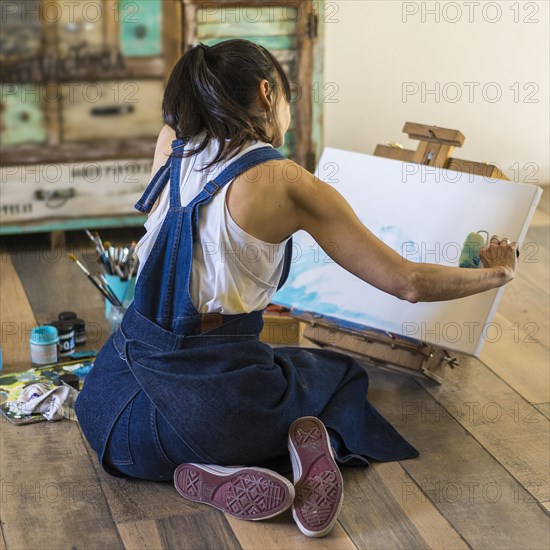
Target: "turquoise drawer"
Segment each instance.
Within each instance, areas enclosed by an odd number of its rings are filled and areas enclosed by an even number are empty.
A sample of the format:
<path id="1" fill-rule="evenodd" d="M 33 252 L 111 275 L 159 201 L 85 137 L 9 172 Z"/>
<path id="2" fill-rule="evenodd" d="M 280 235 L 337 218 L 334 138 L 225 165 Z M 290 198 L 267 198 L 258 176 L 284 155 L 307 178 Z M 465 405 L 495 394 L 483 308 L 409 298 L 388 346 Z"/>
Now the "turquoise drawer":
<path id="1" fill-rule="evenodd" d="M 162 4 L 160 0 L 119 0 L 119 20 L 120 46 L 122 54 L 127 57 L 135 57 L 158 56 L 162 54 Z"/>
<path id="2" fill-rule="evenodd" d="M 0 89 L 0 143 L 3 147 L 28 143 L 42 143 L 46 141 L 47 135 L 44 115 L 40 100 L 43 89 L 40 85 L 27 83 L 21 84 L 1 84 Z"/>

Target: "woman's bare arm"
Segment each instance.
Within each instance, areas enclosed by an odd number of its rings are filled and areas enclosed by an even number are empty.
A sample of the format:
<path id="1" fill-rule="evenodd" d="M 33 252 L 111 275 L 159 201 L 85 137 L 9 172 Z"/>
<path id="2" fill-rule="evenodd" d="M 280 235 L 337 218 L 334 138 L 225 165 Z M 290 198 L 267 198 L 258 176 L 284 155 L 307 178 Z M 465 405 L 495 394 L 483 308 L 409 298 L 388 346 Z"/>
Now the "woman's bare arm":
<path id="1" fill-rule="evenodd" d="M 351 207 L 340 193 L 302 168 L 302 177 L 285 183 L 295 209 L 294 216 L 295 229 L 303 229 L 311 235 L 334 261 L 353 274 L 379 289 L 411 303 L 450 300 L 471 295 L 504 285 L 513 278 L 515 271 L 515 248 L 508 258 L 493 267 L 469 269 L 408 261 L 378 238 L 361 222 Z"/>

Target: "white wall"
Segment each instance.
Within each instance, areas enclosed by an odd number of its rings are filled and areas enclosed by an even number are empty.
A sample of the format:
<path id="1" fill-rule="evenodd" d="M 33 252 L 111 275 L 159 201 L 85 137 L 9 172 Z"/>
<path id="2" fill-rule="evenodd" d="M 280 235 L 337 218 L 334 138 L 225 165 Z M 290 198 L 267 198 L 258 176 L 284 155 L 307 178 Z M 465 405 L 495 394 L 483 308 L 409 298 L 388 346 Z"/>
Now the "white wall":
<path id="1" fill-rule="evenodd" d="M 464 147 L 454 149 L 453 156 L 469 160 L 497 163 L 510 180 L 547 185 L 549 181 L 549 1 L 537 1 L 405 2 L 390 0 L 327 0 L 325 18 L 325 145 L 372 154 L 377 143 L 395 141 L 410 149 L 416 149 L 417 142 L 408 139 L 401 131 L 405 121 L 431 124 L 460 130 L 466 137 Z M 433 90 L 437 82 L 440 87 L 439 95 L 422 95 L 422 87 Z M 403 85 L 408 81 L 411 94 L 403 98 Z M 439 17 L 439 22 L 428 12 L 435 9 Z M 490 102 L 500 90 L 502 95 L 498 101 Z M 529 94 L 538 103 L 526 103 Z M 457 91 L 462 93 L 461 99 L 454 102 Z M 510 88 L 515 83 L 516 89 L 516 97 Z"/>

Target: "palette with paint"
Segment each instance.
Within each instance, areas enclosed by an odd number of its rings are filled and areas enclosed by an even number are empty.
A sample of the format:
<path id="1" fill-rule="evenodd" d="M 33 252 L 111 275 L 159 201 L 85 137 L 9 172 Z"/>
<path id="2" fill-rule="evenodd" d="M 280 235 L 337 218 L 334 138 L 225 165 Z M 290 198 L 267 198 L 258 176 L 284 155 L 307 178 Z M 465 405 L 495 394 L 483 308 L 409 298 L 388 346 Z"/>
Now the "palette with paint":
<path id="1" fill-rule="evenodd" d="M 81 385 L 89 372 L 93 366 L 93 362 L 89 361 L 70 365 L 34 368 L 21 372 L 0 375 L 0 412 L 11 422 L 18 424 L 26 424 L 44 421 L 45 419 L 42 414 L 24 414 L 16 407 L 10 406 L 10 403 L 17 401 L 23 389 L 27 386 L 38 382 L 42 382 L 51 385 L 62 375 L 68 373 L 75 374 L 79 378 Z"/>

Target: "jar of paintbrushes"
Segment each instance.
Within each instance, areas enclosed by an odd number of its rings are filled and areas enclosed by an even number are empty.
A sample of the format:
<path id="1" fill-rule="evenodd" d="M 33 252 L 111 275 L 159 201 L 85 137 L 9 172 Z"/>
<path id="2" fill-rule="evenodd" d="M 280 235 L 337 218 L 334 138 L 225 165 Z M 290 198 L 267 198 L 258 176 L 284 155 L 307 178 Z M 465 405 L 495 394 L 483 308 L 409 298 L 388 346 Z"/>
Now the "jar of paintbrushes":
<path id="1" fill-rule="evenodd" d="M 73 254 L 69 254 L 69 258 L 80 268 L 103 296 L 105 300 L 105 316 L 109 323 L 113 332 L 119 327 L 126 309 L 133 299 L 138 262 L 135 252 L 136 242 L 126 246 L 117 246 L 107 241 L 103 242 L 98 233 L 85 230 L 87 235 L 93 243 L 98 253 L 103 272 L 98 275 L 92 275 L 87 269 Z"/>

